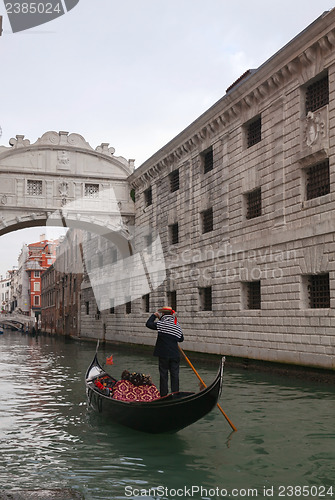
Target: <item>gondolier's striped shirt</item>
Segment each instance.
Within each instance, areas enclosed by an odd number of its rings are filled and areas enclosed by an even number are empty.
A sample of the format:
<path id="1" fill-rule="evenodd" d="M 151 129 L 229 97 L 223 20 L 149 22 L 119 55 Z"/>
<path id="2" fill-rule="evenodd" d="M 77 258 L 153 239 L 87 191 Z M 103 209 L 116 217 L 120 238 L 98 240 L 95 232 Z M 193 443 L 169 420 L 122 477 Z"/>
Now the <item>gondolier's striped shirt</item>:
<path id="1" fill-rule="evenodd" d="M 154 352 L 154 356 L 176 358 L 180 357 L 178 346 L 178 342 L 183 342 L 184 339 L 182 330 L 178 322 L 175 324 L 173 315 L 164 315 L 161 319 L 156 322 L 157 316 L 153 315 L 147 320 L 146 326 L 151 329 L 158 331 L 158 335 Z"/>
<path id="2" fill-rule="evenodd" d="M 182 330 L 178 322 L 175 325 L 175 318 L 171 315 L 164 315 L 161 319 L 157 321 L 157 329 L 159 334 L 170 335 L 176 337 L 177 341 L 182 341 L 180 340 L 183 336 Z"/>

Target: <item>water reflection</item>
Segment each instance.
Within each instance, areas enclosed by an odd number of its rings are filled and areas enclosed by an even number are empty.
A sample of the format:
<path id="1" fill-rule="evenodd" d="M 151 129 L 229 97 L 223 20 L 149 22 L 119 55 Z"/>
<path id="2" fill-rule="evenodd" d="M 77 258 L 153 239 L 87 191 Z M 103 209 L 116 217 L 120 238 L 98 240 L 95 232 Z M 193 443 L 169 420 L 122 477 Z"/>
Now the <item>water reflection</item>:
<path id="1" fill-rule="evenodd" d="M 202 420 L 174 435 L 145 435 L 112 423 L 87 408 L 83 378 L 87 367 L 93 356 L 95 345 L 88 343 L 76 343 L 50 337 L 36 339 L 6 332 L 0 340 L 0 443 L 1 455 L 0 488 L 14 488 L 74 487 L 83 492 L 88 500 L 132 498 L 125 495 L 125 487 L 152 488 L 162 485 L 167 488 L 179 488 L 198 485 L 209 488 L 259 488 L 283 485 L 323 485 L 330 484 L 334 459 L 334 391 L 332 386 L 265 374 L 226 369 L 221 405 L 238 429 L 238 433 L 231 433 L 231 429 L 219 411 L 213 411 Z M 150 373 L 155 381 L 159 380 L 156 359 L 150 355 L 107 347 L 100 350 L 100 361 L 113 353 L 114 363 L 110 370 L 114 376 L 119 376 L 124 368 Z M 197 390 L 197 380 L 188 367 L 183 365 L 181 372 L 181 385 L 188 390 Z M 216 374 L 217 367 L 197 363 L 197 368 L 206 382 L 210 382 Z"/>

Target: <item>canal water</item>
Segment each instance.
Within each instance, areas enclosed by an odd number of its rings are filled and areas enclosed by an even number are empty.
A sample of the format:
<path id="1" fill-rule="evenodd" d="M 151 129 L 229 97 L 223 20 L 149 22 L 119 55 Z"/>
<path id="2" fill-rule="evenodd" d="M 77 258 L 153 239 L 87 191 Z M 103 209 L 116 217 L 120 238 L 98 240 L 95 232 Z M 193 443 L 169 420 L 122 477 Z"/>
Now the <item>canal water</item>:
<path id="1" fill-rule="evenodd" d="M 34 338 L 6 331 L 0 338 L 0 490 L 58 488 L 72 488 L 82 493 L 86 500 L 139 498 L 158 499 L 192 498 L 196 499 L 243 498 L 314 498 L 335 499 L 334 465 L 335 461 L 335 401 L 334 386 L 287 377 L 226 367 L 221 405 L 238 430 L 235 434 L 221 413 L 216 409 L 200 421 L 174 435 L 147 435 L 112 424 L 87 408 L 84 384 L 84 373 L 94 354 L 95 344 L 44 336 Z M 150 373 L 154 381 L 158 380 L 156 359 L 149 354 L 107 346 L 100 349 L 100 361 L 113 354 L 114 364 L 109 371 L 118 378 L 123 369 Z M 181 363 L 181 387 L 186 390 L 197 390 L 197 380 L 188 365 Z M 205 381 L 210 382 L 216 374 L 217 366 L 196 362 L 196 367 Z"/>

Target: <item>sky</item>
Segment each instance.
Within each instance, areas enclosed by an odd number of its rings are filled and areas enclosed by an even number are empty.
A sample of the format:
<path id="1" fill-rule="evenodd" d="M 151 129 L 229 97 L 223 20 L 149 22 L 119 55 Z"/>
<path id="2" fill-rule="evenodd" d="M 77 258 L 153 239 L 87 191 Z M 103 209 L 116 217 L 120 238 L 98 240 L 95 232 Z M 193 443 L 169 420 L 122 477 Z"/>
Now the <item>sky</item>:
<path id="1" fill-rule="evenodd" d="M 1 81 L 0 94 L 0 126 L 2 130 L 1 145 L 8 146 L 9 139 L 21 133 L 33 143 L 48 130 L 80 133 L 93 148 L 105 141 L 115 148 L 115 155 L 135 160 L 136 168 L 174 137 L 223 96 L 227 87 L 248 69 L 257 68 L 324 12 L 334 7 L 329 0 L 314 2 L 284 0 L 277 2 L 258 0 L 249 1 L 204 0 L 79 0 L 78 5 L 61 17 L 38 27 L 13 34 L 2 2 L 0 6 L 0 13 L 3 17 L 3 33 L 0 39 Z M 0 274 L 4 275 L 7 269 L 17 264 L 17 257 L 23 242 L 37 241 L 44 228 L 33 228 L 0 237 Z M 50 227 L 47 235 L 52 237 Z"/>

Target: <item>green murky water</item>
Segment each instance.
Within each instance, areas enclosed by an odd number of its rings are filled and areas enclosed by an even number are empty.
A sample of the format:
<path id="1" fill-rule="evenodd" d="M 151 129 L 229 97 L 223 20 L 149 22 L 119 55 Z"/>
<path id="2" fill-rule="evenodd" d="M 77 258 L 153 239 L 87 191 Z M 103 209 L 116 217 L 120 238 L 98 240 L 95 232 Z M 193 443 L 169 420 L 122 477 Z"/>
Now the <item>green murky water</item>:
<path id="1" fill-rule="evenodd" d="M 334 386 L 226 367 L 221 405 L 238 430 L 235 434 L 217 409 L 200 421 L 174 435 L 146 435 L 110 423 L 103 417 L 87 409 L 83 377 L 95 351 L 95 345 L 50 337 L 33 338 L 6 331 L 0 338 L 0 489 L 74 488 L 82 493 L 87 500 L 139 498 L 156 499 L 192 498 L 196 499 L 241 498 L 314 498 L 335 499 L 335 395 Z M 158 382 L 157 362 L 153 355 L 108 347 L 100 350 L 100 360 L 113 353 L 114 364 L 109 370 L 117 378 L 125 368 L 148 373 Z M 181 364 L 181 389 L 197 390 L 197 380 L 187 364 Z M 196 362 L 196 367 L 205 381 L 211 381 L 218 367 Z"/>

